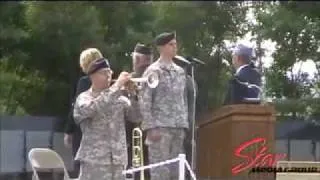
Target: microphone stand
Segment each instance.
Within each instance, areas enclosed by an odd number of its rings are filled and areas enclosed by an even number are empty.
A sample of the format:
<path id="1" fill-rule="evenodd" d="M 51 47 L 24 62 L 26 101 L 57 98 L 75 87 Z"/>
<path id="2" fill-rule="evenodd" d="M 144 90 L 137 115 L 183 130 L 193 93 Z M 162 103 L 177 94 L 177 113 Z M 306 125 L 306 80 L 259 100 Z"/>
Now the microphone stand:
<path id="1" fill-rule="evenodd" d="M 206 63 L 196 58 L 192 57 L 188 57 L 187 59 L 189 60 L 190 58 L 191 65 L 190 63 L 191 69 L 191 73 L 193 89 L 193 94 L 194 100 L 192 106 L 193 104 L 192 119 L 192 146 L 191 167 L 194 172 L 196 168 L 196 133 L 197 129 L 195 120 L 196 116 L 195 117 L 196 107 L 196 101 L 197 97 L 195 75 L 195 64 L 204 65 Z"/>
<path id="2" fill-rule="evenodd" d="M 183 58 L 185 57 L 179 56 L 175 56 L 176 59 L 181 61 L 185 63 L 190 67 L 191 67 L 191 75 L 193 91 L 193 98 L 191 119 L 192 130 L 191 145 L 191 169 L 194 171 L 196 167 L 196 142 L 195 138 L 196 130 L 195 116 L 196 106 L 196 99 L 197 95 L 196 88 L 194 72 L 195 66 L 196 64 L 200 64 L 204 65 L 205 63 L 198 59 L 191 57 Z"/>

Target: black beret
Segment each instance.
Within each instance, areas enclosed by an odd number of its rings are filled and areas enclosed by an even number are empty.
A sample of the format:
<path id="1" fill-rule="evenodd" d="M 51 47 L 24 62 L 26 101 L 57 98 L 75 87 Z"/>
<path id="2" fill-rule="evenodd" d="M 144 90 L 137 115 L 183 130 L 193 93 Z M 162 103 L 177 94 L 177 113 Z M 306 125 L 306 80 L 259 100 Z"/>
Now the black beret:
<path id="1" fill-rule="evenodd" d="M 146 55 L 151 55 L 152 53 L 152 49 L 149 47 L 143 44 L 138 43 L 135 47 L 134 52 L 135 52 Z"/>
<path id="2" fill-rule="evenodd" d="M 103 58 L 96 60 L 91 64 L 91 65 L 87 73 L 88 75 L 92 74 L 101 69 L 106 68 L 110 68 L 110 65 L 107 59 Z"/>
<path id="3" fill-rule="evenodd" d="M 157 46 L 161 46 L 166 44 L 168 43 L 176 37 L 176 34 L 173 32 L 170 33 L 166 32 L 164 33 L 162 33 L 155 38 L 155 43 Z"/>

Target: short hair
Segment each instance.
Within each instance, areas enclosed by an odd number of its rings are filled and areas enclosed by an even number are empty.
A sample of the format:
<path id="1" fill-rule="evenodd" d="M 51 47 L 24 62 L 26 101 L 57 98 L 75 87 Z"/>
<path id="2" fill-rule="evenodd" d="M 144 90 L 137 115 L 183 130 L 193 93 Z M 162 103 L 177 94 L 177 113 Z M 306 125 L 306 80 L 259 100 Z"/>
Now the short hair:
<path id="1" fill-rule="evenodd" d="M 103 56 L 101 52 L 98 49 L 94 48 L 89 48 L 81 52 L 80 57 L 80 67 L 81 67 L 83 72 L 87 74 L 91 64 L 96 60 L 103 58 Z"/>

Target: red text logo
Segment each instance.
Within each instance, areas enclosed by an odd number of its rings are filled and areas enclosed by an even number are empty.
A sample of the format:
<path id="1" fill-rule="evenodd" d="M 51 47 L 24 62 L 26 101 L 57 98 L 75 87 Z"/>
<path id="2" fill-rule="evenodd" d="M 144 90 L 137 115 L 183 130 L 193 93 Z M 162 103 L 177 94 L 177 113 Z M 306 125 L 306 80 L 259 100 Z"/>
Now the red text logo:
<path id="1" fill-rule="evenodd" d="M 265 138 L 255 138 L 242 144 L 238 147 L 235 149 L 234 154 L 235 156 L 240 158 L 244 160 L 239 164 L 235 165 L 232 169 L 232 174 L 234 175 L 251 168 L 256 167 L 267 166 L 271 167 L 275 166 L 277 161 L 286 157 L 286 154 L 272 154 L 267 152 L 268 148 L 267 150 L 266 143 L 267 143 Z M 255 152 L 248 152 L 248 149 L 253 146 L 257 146 L 257 151 Z"/>

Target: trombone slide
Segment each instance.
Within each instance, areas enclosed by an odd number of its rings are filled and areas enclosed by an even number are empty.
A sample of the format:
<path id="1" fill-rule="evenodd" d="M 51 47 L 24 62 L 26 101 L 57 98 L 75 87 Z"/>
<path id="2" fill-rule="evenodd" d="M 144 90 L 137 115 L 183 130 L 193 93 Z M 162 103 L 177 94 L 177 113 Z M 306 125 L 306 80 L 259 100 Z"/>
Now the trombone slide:
<path id="1" fill-rule="evenodd" d="M 139 128 L 134 128 L 132 132 L 132 165 L 134 168 L 143 166 L 144 165 L 143 148 L 143 137 L 142 130 Z M 140 172 L 140 180 L 144 180 L 144 170 L 143 170 L 141 171 Z"/>

